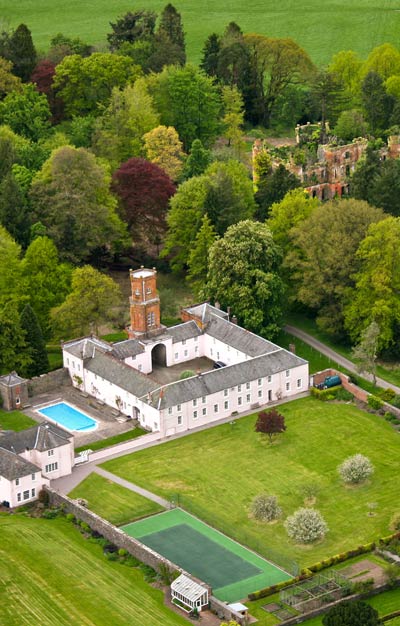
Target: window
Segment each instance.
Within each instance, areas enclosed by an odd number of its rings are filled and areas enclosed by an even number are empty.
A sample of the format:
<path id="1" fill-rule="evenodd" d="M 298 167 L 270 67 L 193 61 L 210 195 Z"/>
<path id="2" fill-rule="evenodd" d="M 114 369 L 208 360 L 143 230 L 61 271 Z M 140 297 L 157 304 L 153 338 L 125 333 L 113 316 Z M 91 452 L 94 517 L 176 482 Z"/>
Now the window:
<path id="1" fill-rule="evenodd" d="M 218 411 L 218 404 L 215 404 L 214 407 L 214 413 L 217 413 Z"/>
<path id="2" fill-rule="evenodd" d="M 211 347 L 210 351 L 210 355 L 213 356 L 213 350 Z"/>
<path id="3" fill-rule="evenodd" d="M 66 362 L 68 366 L 69 364 L 69 358 L 67 356 Z"/>
<path id="4" fill-rule="evenodd" d="M 286 377 L 289 377 L 290 375 L 290 370 L 286 370 L 285 375 L 286 373 Z"/>
<path id="5" fill-rule="evenodd" d="M 302 386 L 302 379 L 300 378 L 301 379 L 297 379 L 297 388 L 301 388 Z"/>
<path id="6" fill-rule="evenodd" d="M 31 491 L 31 496 L 32 498 L 35 497 L 36 494 L 35 489 L 36 488 L 32 488 Z"/>
<path id="7" fill-rule="evenodd" d="M 246 389 L 249 390 L 250 388 L 250 382 L 247 382 L 246 385 Z"/>
<path id="8" fill-rule="evenodd" d="M 237 390 L 238 388 L 238 392 L 241 392 L 241 386 L 242 388 L 241 384 L 239 384 Z"/>
<path id="9" fill-rule="evenodd" d="M 207 409 L 205 408 L 203 408 L 202 411 L 202 415 L 205 416 L 206 416 Z"/>
<path id="10" fill-rule="evenodd" d="M 151 294 L 151 288 L 149 287 L 147 287 L 146 292 L 147 294 Z"/>
<path id="11" fill-rule="evenodd" d="M 172 414 L 172 407 L 169 407 L 168 410 L 168 414 Z"/>
<path id="12" fill-rule="evenodd" d="M 271 402 L 272 400 L 272 390 L 268 390 L 268 401 Z"/>
<path id="13" fill-rule="evenodd" d="M 258 381 L 258 386 L 261 386 L 262 384 L 262 379 L 259 378 Z"/>
<path id="14" fill-rule="evenodd" d="M 30 493 L 29 490 L 27 490 L 23 492 L 23 499 L 25 500 L 29 499 L 30 495 L 28 494 Z"/>
<path id="15" fill-rule="evenodd" d="M 72 361 L 72 367 L 75 368 L 75 363 L 76 362 Z"/>
<path id="16" fill-rule="evenodd" d="M 221 359 L 220 358 L 220 354 L 218 350 L 217 352 L 217 360 Z"/>
<path id="17" fill-rule="evenodd" d="M 229 403 L 230 402 L 226 401 L 224 403 L 224 408 L 226 411 L 229 407 Z"/>
<path id="18" fill-rule="evenodd" d="M 17 493 L 17 502 L 21 502 L 21 493 L 19 493 L 21 492 Z"/>
<path id="19" fill-rule="evenodd" d="M 186 348 L 184 351 L 184 356 L 187 357 L 188 355 L 188 351 Z"/>
<path id="20" fill-rule="evenodd" d="M 16 487 L 17 486 L 20 484 L 19 479 L 20 478 L 16 478 L 15 483 Z"/>
<path id="21" fill-rule="evenodd" d="M 228 389 L 224 389 L 224 396 L 227 397 L 228 395 Z"/>
<path id="22" fill-rule="evenodd" d="M 248 404 L 251 400 L 250 399 L 250 394 L 247 394 L 246 397 L 246 401 Z"/>
<path id="23" fill-rule="evenodd" d="M 198 341 L 198 337 L 196 337 L 198 336 L 194 337 L 194 341 L 197 342 Z"/>
<path id="24" fill-rule="evenodd" d="M 242 405 L 242 397 L 238 397 L 238 404 L 239 406 Z"/>
<path id="25" fill-rule="evenodd" d="M 58 462 L 54 462 L 54 463 L 49 464 L 45 466 L 45 472 L 48 473 L 53 472 L 51 471 L 56 471 L 58 468 Z"/>
<path id="26" fill-rule="evenodd" d="M 179 357 L 179 355 L 177 351 L 174 356 L 175 358 L 176 361 Z"/>
<path id="27" fill-rule="evenodd" d="M 182 345 L 186 345 L 186 340 L 182 340 Z"/>
<path id="28" fill-rule="evenodd" d="M 78 362 L 77 366 L 79 372 L 80 370 L 80 364 Z"/>
<path id="29" fill-rule="evenodd" d="M 193 412 L 193 419 L 197 419 L 198 418 L 198 414 L 197 410 Z"/>
<path id="30" fill-rule="evenodd" d="M 290 389 L 290 382 L 287 382 L 286 385 L 286 391 L 289 391 Z"/>
<path id="31" fill-rule="evenodd" d="M 142 366 L 143 368 L 142 364 L 139 364 L 138 367 L 138 371 L 141 372 L 142 370 Z"/>
<path id="32" fill-rule="evenodd" d="M 31 475 L 32 481 L 35 481 L 36 479 L 36 474 L 34 473 Z"/>
<path id="33" fill-rule="evenodd" d="M 54 450 L 52 449 L 50 450 L 48 450 L 48 456 L 50 456 L 54 455 Z"/>
<path id="34" fill-rule="evenodd" d="M 155 313 L 153 312 L 149 312 L 147 315 L 147 323 L 148 327 L 156 325 L 155 324 Z"/>
<path id="35" fill-rule="evenodd" d="M 193 402 L 193 406 L 196 407 L 197 405 L 197 399 L 194 399 Z"/>
<path id="36" fill-rule="evenodd" d="M 262 390 L 258 390 L 258 397 L 261 398 L 263 394 L 262 395 Z"/>
<path id="37" fill-rule="evenodd" d="M 195 353 L 198 354 L 198 350 L 199 350 L 197 345 L 196 347 L 195 345 Z"/>
<path id="38" fill-rule="evenodd" d="M 180 425 L 182 424 L 182 416 L 178 416 L 177 419 L 177 424 Z"/>
<path id="39" fill-rule="evenodd" d="M 181 411 L 181 404 L 178 404 L 177 406 L 177 410 L 180 411 Z"/>
<path id="40" fill-rule="evenodd" d="M 202 397 L 202 402 L 203 404 L 206 403 L 206 397 Z"/>
<path id="41" fill-rule="evenodd" d="M 96 381 L 97 379 L 97 375 L 95 373 L 94 377 Z"/>
<path id="42" fill-rule="evenodd" d="M 270 374 L 267 378 L 267 382 L 270 383 L 272 382 L 272 377 Z"/>
<path id="43" fill-rule="evenodd" d="M 140 292 L 137 288 L 135 291 L 135 295 L 138 296 L 140 296 Z"/>

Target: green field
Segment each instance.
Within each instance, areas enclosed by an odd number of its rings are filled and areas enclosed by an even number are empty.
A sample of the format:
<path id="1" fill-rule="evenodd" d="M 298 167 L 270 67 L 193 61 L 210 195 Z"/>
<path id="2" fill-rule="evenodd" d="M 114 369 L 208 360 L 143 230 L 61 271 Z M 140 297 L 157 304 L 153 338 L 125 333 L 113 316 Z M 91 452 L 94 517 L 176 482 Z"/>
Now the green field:
<path id="1" fill-rule="evenodd" d="M 140 571 L 120 564 L 107 561 L 103 555 L 100 547 L 84 539 L 73 525 L 62 519 L 47 520 L 8 515 L 0 517 L 0 624 L 7 626 L 127 626 L 154 626 L 159 623 L 165 626 L 183 626 L 189 623 L 164 606 L 162 592 L 146 584 Z"/>
<path id="2" fill-rule="evenodd" d="M 324 0 L 311 0 L 307 3 L 300 3 L 295 0 L 283 0 L 278 4 L 273 0 L 251 0 L 245 3 L 241 0 L 230 0 L 226 2 L 199 2 L 195 0 L 177 0 L 173 3 L 182 14 L 186 36 L 189 61 L 199 62 L 205 38 L 212 32 L 222 32 L 230 21 L 236 21 L 245 32 L 254 32 L 277 37 L 291 37 L 307 50 L 314 61 L 319 64 L 327 63 L 332 54 L 340 50 L 352 49 L 365 57 L 373 47 L 388 41 L 397 45 L 400 28 L 400 16 L 398 0 Z M 109 22 L 129 10 L 145 8 L 159 12 L 166 4 L 166 0 L 144 0 L 134 4 L 129 0 L 116 0 L 111 3 L 106 0 L 83 2 L 79 0 L 23 0 L 13 3 L 8 0 L 0 0 L 0 12 L 3 19 L 15 26 L 22 22 L 26 23 L 32 31 L 36 45 L 42 49 L 47 49 L 51 36 L 60 31 L 67 35 L 78 36 L 92 44 L 105 42 L 106 33 L 110 31 Z"/>
<path id="3" fill-rule="evenodd" d="M 75 452 L 78 453 L 89 448 L 94 451 L 106 448 L 141 436 L 147 432 L 140 427 L 136 427 L 126 432 L 112 436 L 105 439 L 100 440 L 75 448 Z"/>
<path id="4" fill-rule="evenodd" d="M 139 539 L 143 543 L 203 581 L 211 585 L 214 595 L 224 601 L 232 602 L 245 598 L 251 590 L 287 580 L 290 576 L 267 561 L 180 509 L 175 509 L 126 526 L 122 529 L 129 535 Z"/>
<path id="5" fill-rule="evenodd" d="M 88 503 L 88 508 L 100 515 L 115 525 L 125 524 L 130 521 L 162 511 L 163 509 L 160 505 L 141 496 L 93 472 L 72 491 L 68 495 L 72 498 L 84 498 Z"/>
<path id="6" fill-rule="evenodd" d="M 157 455 L 152 448 L 106 462 L 104 468 L 180 504 L 201 519 L 286 568 L 287 559 L 294 558 L 303 566 L 387 534 L 390 520 L 394 512 L 399 510 L 399 491 L 397 479 L 399 436 L 388 423 L 378 417 L 359 410 L 352 405 L 323 403 L 311 397 L 282 405 L 280 409 L 286 418 L 287 430 L 272 447 L 254 431 L 255 416 L 240 418 L 233 427 L 226 424 L 157 447 Z M 286 517 L 303 504 L 302 487 L 313 482 L 320 488 L 316 506 L 324 515 L 330 530 L 322 543 L 307 547 L 295 546 L 289 542 L 282 522 L 267 526 L 249 518 L 249 505 L 255 495 L 265 492 L 277 495 Z M 348 456 L 359 452 L 369 456 L 375 467 L 375 473 L 370 483 L 354 488 L 345 488 L 339 481 L 337 466 Z M 374 516 L 368 516 L 370 502 L 375 503 Z"/>
<path id="7" fill-rule="evenodd" d="M 0 409 L 0 430 L 12 430 L 17 432 L 36 425 L 37 423 L 36 421 L 17 410 L 13 411 L 7 411 Z"/>

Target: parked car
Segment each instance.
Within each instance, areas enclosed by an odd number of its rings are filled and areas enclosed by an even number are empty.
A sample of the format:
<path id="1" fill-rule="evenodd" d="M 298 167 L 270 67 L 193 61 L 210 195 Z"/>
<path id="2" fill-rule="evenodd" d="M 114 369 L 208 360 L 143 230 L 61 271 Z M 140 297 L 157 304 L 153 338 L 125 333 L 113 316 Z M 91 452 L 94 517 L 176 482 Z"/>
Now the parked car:
<path id="1" fill-rule="evenodd" d="M 215 363 L 214 361 L 213 369 L 218 369 L 226 366 L 226 364 L 224 362 L 220 361 L 216 361 Z"/>

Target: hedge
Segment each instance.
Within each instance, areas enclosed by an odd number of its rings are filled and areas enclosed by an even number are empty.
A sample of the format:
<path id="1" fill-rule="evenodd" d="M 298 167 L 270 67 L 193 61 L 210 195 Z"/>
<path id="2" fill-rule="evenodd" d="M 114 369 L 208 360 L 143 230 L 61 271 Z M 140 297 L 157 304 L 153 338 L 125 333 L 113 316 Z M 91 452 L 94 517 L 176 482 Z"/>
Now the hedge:
<path id="1" fill-rule="evenodd" d="M 335 398 L 338 391 L 342 389 L 342 385 L 339 385 L 326 389 L 321 390 L 315 387 L 311 387 L 310 390 L 311 395 L 322 401 L 327 401 L 331 400 Z"/>

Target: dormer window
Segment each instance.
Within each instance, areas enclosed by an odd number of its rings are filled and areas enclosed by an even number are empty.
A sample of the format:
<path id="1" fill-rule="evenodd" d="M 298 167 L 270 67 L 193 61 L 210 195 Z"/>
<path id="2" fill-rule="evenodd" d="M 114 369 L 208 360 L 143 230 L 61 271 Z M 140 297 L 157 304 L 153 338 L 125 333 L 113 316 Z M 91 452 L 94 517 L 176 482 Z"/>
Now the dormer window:
<path id="1" fill-rule="evenodd" d="M 148 287 L 146 290 L 147 295 L 148 294 L 151 294 L 152 290 L 151 292 L 151 288 Z"/>

